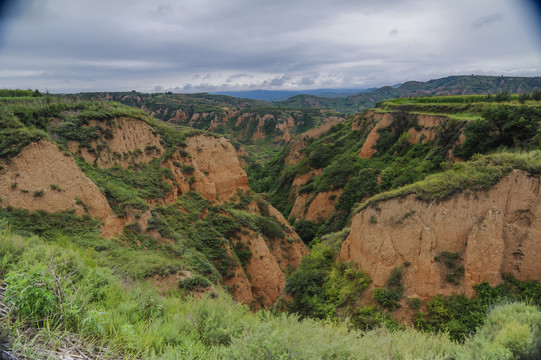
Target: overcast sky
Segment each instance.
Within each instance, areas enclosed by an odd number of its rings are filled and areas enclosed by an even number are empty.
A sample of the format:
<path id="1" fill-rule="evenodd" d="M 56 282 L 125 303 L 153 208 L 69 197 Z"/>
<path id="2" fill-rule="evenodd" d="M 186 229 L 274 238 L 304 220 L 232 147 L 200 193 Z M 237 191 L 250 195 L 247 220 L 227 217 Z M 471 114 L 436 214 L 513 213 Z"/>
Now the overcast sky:
<path id="1" fill-rule="evenodd" d="M 116 90 L 162 91 L 169 90 L 180 92 L 259 89 L 362 88 L 400 83 L 409 80 L 426 80 L 450 75 L 475 74 L 522 76 L 541 76 L 541 19 L 537 1 L 517 0 L 192 0 L 0 0 L 0 88 L 28 88 L 61 92 Z"/>

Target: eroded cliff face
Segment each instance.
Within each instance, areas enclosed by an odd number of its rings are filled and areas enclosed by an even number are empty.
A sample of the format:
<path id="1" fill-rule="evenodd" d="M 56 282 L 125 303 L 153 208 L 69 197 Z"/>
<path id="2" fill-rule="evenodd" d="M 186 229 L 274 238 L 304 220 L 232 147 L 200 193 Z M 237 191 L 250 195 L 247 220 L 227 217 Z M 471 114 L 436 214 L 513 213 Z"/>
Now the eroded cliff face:
<path id="1" fill-rule="evenodd" d="M 241 167 L 234 148 L 224 137 L 216 138 L 204 135 L 190 137 L 186 140 L 188 153 L 192 155 L 192 163 L 197 173 L 196 181 L 194 185 L 194 190 L 200 193 L 205 197 L 211 200 L 227 201 L 239 190 L 248 190 L 248 179 L 246 173 Z"/>
<path id="2" fill-rule="evenodd" d="M 275 144 L 282 144 L 287 142 L 294 138 L 299 132 L 298 127 L 309 127 L 311 124 L 305 124 L 304 112 L 295 110 L 284 111 L 280 113 L 273 112 L 267 113 L 260 111 L 236 110 L 224 108 L 220 111 L 199 112 L 191 113 L 185 110 L 174 110 L 169 113 L 167 107 L 150 112 L 151 116 L 156 116 L 161 118 L 166 121 L 179 124 L 186 125 L 196 128 L 219 133 L 226 134 L 232 138 L 249 143 L 254 143 L 259 140 L 269 141 Z M 332 115 L 327 116 L 326 111 L 322 110 L 318 117 L 325 117 L 323 124 L 331 123 L 335 123 L 337 118 L 343 121 L 346 119 Z"/>
<path id="3" fill-rule="evenodd" d="M 487 280 L 493 286 L 502 283 L 502 274 L 508 273 L 520 280 L 541 280 L 541 206 L 540 189 L 541 178 L 515 169 L 490 190 L 473 192 L 465 191 L 447 200 L 426 202 L 415 199 L 413 195 L 403 198 L 392 199 L 364 209 L 353 217 L 350 235 L 343 244 L 339 257 L 340 261 L 353 261 L 359 264 L 361 270 L 368 273 L 377 287 L 384 286 L 392 269 L 397 266 L 403 266 L 405 297 L 418 296 L 425 299 L 436 294 L 449 295 L 455 293 L 464 293 L 468 296 L 475 294 L 471 286 Z M 463 266 L 463 276 L 454 276 L 457 285 L 449 281 L 450 269 L 436 258 L 445 256 L 444 252 L 457 254 L 456 266 Z M 402 265 L 409 261 L 409 266 Z"/>
<path id="4" fill-rule="evenodd" d="M 324 192 L 320 192 L 315 195 L 307 194 L 300 194 L 295 198 L 295 202 L 289 216 L 290 218 L 303 219 L 319 224 L 323 223 L 331 215 L 335 208 L 335 205 L 343 189 L 339 189 L 337 190 L 332 190 Z"/>
<path id="5" fill-rule="evenodd" d="M 105 222 L 112 212 L 107 200 L 96 185 L 83 173 L 69 154 L 65 154 L 55 145 L 48 141 L 42 141 L 28 145 L 19 154 L 3 165 L 3 169 L 0 172 L 0 206 L 5 207 L 23 208 L 33 211 L 40 210 L 55 212 L 73 209 L 79 216 L 86 213 Z"/>
<path id="6" fill-rule="evenodd" d="M 251 254 L 250 259 L 242 266 L 237 266 L 233 271 L 234 275 L 230 278 L 224 280 L 224 284 L 227 285 L 235 299 L 245 304 L 249 304 L 256 308 L 260 306 L 271 307 L 282 294 L 286 281 L 286 273 L 292 269 L 297 268 L 300 264 L 304 255 L 308 253 L 307 248 L 281 214 L 270 205 L 268 209 L 270 215 L 276 218 L 286 228 L 286 238 L 265 238 L 258 233 L 248 228 L 243 228 L 238 237 L 231 240 L 234 246 L 240 243 L 244 244 Z M 253 208 L 257 207 L 253 203 Z"/>
<path id="7" fill-rule="evenodd" d="M 329 217 L 333 210 L 342 189 L 323 192 L 319 193 L 313 197 L 309 193 L 300 194 L 299 191 L 310 179 L 322 173 L 322 169 L 313 169 L 301 175 L 296 175 L 292 183 L 291 192 L 294 204 L 287 218 L 304 219 L 318 223 L 322 223 Z M 291 142 L 288 155 L 285 160 L 286 165 L 293 165 L 304 158 L 304 154 L 300 150 L 306 147 L 310 139 L 314 139 L 319 137 L 331 129 L 331 127 L 344 121 L 344 119 L 337 117 L 330 117 L 327 122 L 315 128 L 309 130 L 300 135 Z"/>
<path id="8" fill-rule="evenodd" d="M 359 152 L 358 156 L 366 159 L 371 157 L 378 151 L 375 147 L 380 137 L 380 131 L 391 126 L 400 116 L 404 117 L 407 116 L 415 119 L 415 126 L 405 129 L 408 134 L 407 141 L 411 144 L 422 144 L 435 139 L 438 133 L 449 124 L 449 118 L 445 116 L 422 114 L 413 114 L 408 115 L 397 113 L 387 113 L 370 110 L 363 116 L 357 119 L 353 123 L 353 130 L 364 128 L 370 131 L 364 144 Z M 456 144 L 461 144 L 465 138 L 461 134 Z M 452 151 L 449 155 L 452 156 Z"/>
<path id="9" fill-rule="evenodd" d="M 81 215 L 86 213 L 102 221 L 101 234 L 109 238 L 121 233 L 127 224 L 137 223 L 144 233 L 152 216 L 150 210 L 141 211 L 129 210 L 125 216 L 116 216 L 103 193 L 79 168 L 71 155 L 83 157 L 86 161 L 105 168 L 113 166 L 129 167 L 138 163 L 147 163 L 164 153 L 163 141 L 148 123 L 135 119 L 121 118 L 99 125 L 110 130 L 108 137 L 93 142 L 88 146 L 81 146 L 76 142 L 70 142 L 68 146 L 70 153 L 61 150 L 51 142 L 41 141 L 25 147 L 19 155 L 4 163 L 0 175 L 0 206 L 52 212 L 74 209 L 77 214 Z M 247 175 L 241 167 L 234 148 L 225 138 L 201 134 L 186 138 L 186 147 L 178 149 L 161 165 L 171 170 L 172 178 L 168 180 L 174 189 L 163 199 L 148 199 L 149 208 L 160 205 L 175 204 L 178 197 L 190 191 L 195 191 L 214 203 L 225 203 L 240 193 L 249 192 Z M 265 239 L 259 233 L 246 229 L 232 239 L 233 244 L 244 241 L 253 255 L 244 267 L 236 266 L 233 277 L 223 280 L 230 289 L 234 298 L 242 302 L 270 307 L 280 295 L 285 285 L 285 273 L 291 267 L 297 267 L 307 250 L 295 232 L 277 210 L 269 206 L 267 215 L 274 216 L 286 231 L 285 238 Z M 148 234 L 164 242 L 173 241 L 161 236 L 155 229 Z M 254 202 L 245 210 L 257 214 L 261 212 Z M 92 121 L 89 126 L 96 126 Z"/>
<path id="10" fill-rule="evenodd" d="M 78 142 L 71 140 L 68 144 L 69 151 L 76 156 L 83 157 L 86 162 L 95 163 L 100 167 L 104 168 L 108 168 L 116 165 L 126 167 L 131 163 L 147 163 L 162 154 L 164 149 L 161 143 L 161 139 L 151 126 L 144 122 L 139 120 L 127 118 L 119 118 L 104 122 L 91 121 L 89 126 L 99 126 L 107 130 L 105 135 L 96 140 L 91 142 L 88 147 L 82 145 Z"/>

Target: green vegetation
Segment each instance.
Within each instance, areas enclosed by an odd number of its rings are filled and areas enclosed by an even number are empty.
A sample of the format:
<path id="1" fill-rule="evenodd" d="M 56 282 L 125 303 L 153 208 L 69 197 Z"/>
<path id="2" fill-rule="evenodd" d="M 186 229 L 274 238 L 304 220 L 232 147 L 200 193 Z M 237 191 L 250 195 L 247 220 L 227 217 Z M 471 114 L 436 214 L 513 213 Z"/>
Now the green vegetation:
<path id="1" fill-rule="evenodd" d="M 447 297 L 433 296 L 427 304 L 427 311 L 418 313 L 416 319 L 416 328 L 431 331 L 447 332 L 452 339 L 463 341 L 474 331 L 483 325 L 487 321 L 486 314 L 495 306 L 515 302 L 524 302 L 537 307 L 541 306 L 541 284 L 535 281 L 521 282 L 507 275 L 505 283 L 493 288 L 486 281 L 473 287 L 478 294 L 470 299 L 462 295 L 454 295 Z"/>
<path id="2" fill-rule="evenodd" d="M 398 302 L 401 300 L 404 289 L 402 284 L 403 268 L 401 267 L 396 267 L 392 269 L 392 270 L 386 283 L 386 288 L 375 288 L 372 293 L 373 298 L 384 308 L 389 310 L 393 310 L 398 308 L 402 306 Z"/>
<path id="3" fill-rule="evenodd" d="M 496 102 L 506 101 L 513 98 L 518 99 L 518 95 L 508 95 L 511 93 L 515 94 L 522 92 L 537 94 L 541 92 L 541 81 L 539 77 L 510 77 L 488 76 L 475 76 L 453 76 L 421 82 L 413 81 L 405 83 L 397 87 L 387 86 L 343 97 L 330 98 L 311 95 L 298 95 L 275 103 L 282 106 L 291 106 L 309 108 L 322 108 L 333 109 L 342 113 L 353 114 L 375 106 L 383 100 L 401 98 L 396 101 L 403 101 L 409 97 L 416 97 L 413 99 L 426 99 L 429 103 L 437 96 L 446 99 L 450 98 L 453 103 L 468 103 L 461 100 L 469 97 L 475 100 L 481 99 Z M 464 96 L 442 96 L 450 93 L 472 94 Z M 523 97 L 524 101 L 536 98 L 532 96 Z M 477 96 L 473 94 L 485 94 Z M 444 103 L 445 100 L 438 100 Z"/>
<path id="4" fill-rule="evenodd" d="M 513 169 L 519 169 L 534 174 L 541 174 L 541 150 L 520 153 L 506 152 L 474 156 L 471 161 L 454 163 L 449 170 L 428 176 L 425 180 L 393 190 L 378 194 L 360 204 L 357 211 L 369 206 L 374 206 L 379 202 L 393 198 L 415 194 L 416 198 L 423 200 L 444 199 L 456 193 L 467 189 L 474 190 L 482 190 L 490 188 Z"/>
<path id="5" fill-rule="evenodd" d="M 181 289 L 159 294 L 148 282 L 139 280 L 127 282 L 108 268 L 97 251 L 83 251 L 78 242 L 64 241 L 61 236 L 45 240 L 36 236 L 23 238 L 14 235 L 3 222 L 0 228 L 0 247 L 2 251 L 0 274 L 6 285 L 5 303 L 10 309 L 9 318 L 1 318 L 3 333 L 11 336 L 13 350 L 39 358 L 39 348 L 59 349 L 69 337 L 97 349 L 108 348 L 101 358 L 143 358 L 246 359 L 287 356 L 299 359 L 350 358 L 381 359 L 409 357 L 431 359 L 440 357 L 469 359 L 486 358 L 513 359 L 519 357 L 532 359 L 539 355 L 536 346 L 540 336 L 537 326 L 541 319 L 541 313 L 534 305 L 512 304 L 492 307 L 476 334 L 466 338 L 463 344 L 453 342 L 444 334 L 431 334 L 408 329 L 396 330 L 380 329 L 358 331 L 350 328 L 357 321 L 372 328 L 389 320 L 386 315 L 369 307 L 361 308 L 351 323 L 325 322 L 310 319 L 300 320 L 297 316 L 261 311 L 254 314 L 245 307 L 235 303 L 221 291 L 201 299 L 186 297 Z M 331 277 L 349 279 L 348 284 L 359 284 L 358 275 L 346 265 L 332 270 Z M 183 288 L 195 288 L 209 285 L 204 278 L 195 277 L 178 285 Z M 348 300 L 346 291 L 345 298 L 330 289 L 335 298 Z M 484 292 L 500 290 L 483 285 Z M 31 338 L 27 336 L 28 328 L 33 333 Z"/>
<path id="6" fill-rule="evenodd" d="M 214 204 L 193 191 L 183 195 L 171 204 L 150 201 L 164 198 L 171 188 L 172 173 L 160 165 L 196 131 L 161 124 L 140 111 L 120 104 L 46 97 L 1 99 L 0 154 L 7 160 L 21 150 L 25 141 L 47 139 L 65 148 L 72 139 L 91 152 L 100 153 L 105 140 L 113 136 L 114 119 L 127 116 L 147 122 L 162 138 L 166 151 L 158 155 L 156 147 L 137 148 L 134 155 L 156 154 L 156 159 L 145 165 L 132 160 L 126 168 L 115 166 L 105 169 L 77 158 L 77 165 L 100 187 L 116 214 L 133 219 L 115 239 L 104 239 L 99 233 L 100 222 L 87 215 L 77 216 L 73 210 L 58 213 L 34 212 L 10 208 L 0 208 L 0 279 L 6 286 L 4 301 L 10 315 L 0 318 L 0 336 L 9 337 L 12 348 L 29 358 L 47 357 L 40 350 L 65 347 L 68 337 L 90 349 L 108 349 L 100 358 L 197 359 L 332 359 L 447 358 L 533 359 L 539 356 L 541 288 L 538 282 L 521 282 L 506 276 L 506 283 L 494 288 L 485 283 L 476 286 L 477 295 L 469 300 L 463 296 L 434 297 L 424 304 L 417 298 L 403 299 L 403 273 L 408 271 L 408 261 L 393 269 L 384 288 L 376 288 L 371 294 L 377 304 L 367 306 L 360 301 L 372 280 L 354 264 L 335 261 L 349 230 L 345 227 L 356 204 L 384 190 L 392 190 L 367 200 L 362 206 L 374 205 L 385 198 L 415 194 L 422 199 L 441 199 L 465 189 L 486 189 L 515 167 L 537 174 L 541 171 L 535 94 L 519 97 L 503 93 L 485 99 L 486 109 L 476 109 L 476 101 L 446 101 L 383 104 L 380 111 L 399 111 L 401 106 L 441 105 L 443 110 L 451 102 L 462 106 L 455 119 L 441 126 L 435 139 L 421 144 L 409 144 L 409 129 L 421 129 L 415 114 L 399 112 L 389 129 L 381 129 L 376 154 L 367 160 L 357 156 L 370 130 L 359 122 L 352 132 L 353 119 L 337 125 L 318 139 L 309 140 L 297 165 L 284 165 L 290 149 L 286 149 L 266 164 L 251 164 L 249 171 L 253 188 L 265 193 L 286 214 L 290 208 L 292 179 L 315 168 L 323 171 L 299 190 L 313 197 L 320 192 L 342 189 L 333 215 L 324 225 L 298 219 L 293 226 L 312 249 L 296 270 L 292 269 L 285 290 L 293 299 L 279 301 L 273 311 L 250 312 L 248 308 L 233 302 L 223 290 L 223 281 L 234 275 L 235 266 L 246 266 L 254 255 L 249 245 L 240 241 L 241 234 L 259 233 L 272 251 L 276 246 L 286 251 L 293 241 L 289 229 L 270 215 L 269 204 L 253 191 L 238 192 L 229 203 Z M 471 144 L 477 133 L 470 128 L 477 116 L 495 129 L 502 116 L 514 126 L 488 133 L 486 152 L 499 148 L 495 144 L 511 138 L 512 146 L 532 152 L 504 152 L 472 156 L 469 162 L 452 164 L 446 159 L 462 128 Z M 444 252 L 437 256 L 452 283 L 461 281 L 462 271 L 459 254 Z M 193 101 L 193 112 L 219 113 L 225 107 L 217 104 L 218 98 L 200 94 L 183 98 Z M 416 330 L 399 326 L 389 313 L 405 302 L 409 309 L 420 311 L 415 318 Z M 14 182 L 5 186 L 40 197 L 63 191 L 56 183 L 45 189 L 22 189 Z M 312 127 L 318 120 L 308 112 L 299 112 L 298 131 Z M 260 107 L 254 113 L 280 118 L 283 109 Z M 191 165 L 174 163 L 188 178 L 195 170 Z M 180 278 L 172 288 L 160 288 L 154 284 Z M 210 291 L 202 300 L 188 296 L 192 291 Z M 137 223 L 143 216 L 149 217 L 147 230 Z M 134 93 L 127 98 L 136 101 L 148 95 Z M 78 197 L 75 204 L 88 211 L 87 207 Z M 198 98 L 208 98 L 210 102 L 196 105 Z M 159 94 L 153 98 L 163 102 L 168 97 Z M 415 214 L 407 211 L 397 222 Z M 275 121 L 264 132 L 272 134 Z M 180 148 L 181 155 L 186 158 L 190 155 Z"/>
<path id="7" fill-rule="evenodd" d="M 300 219 L 302 220 L 295 221 L 294 226 L 295 231 L 304 242 L 308 245 L 314 238 L 316 234 L 319 227 L 317 224 L 308 220 Z"/>
<path id="8" fill-rule="evenodd" d="M 322 173 L 311 178 L 298 190 L 300 194 L 310 194 L 311 199 L 321 192 L 343 189 L 336 202 L 334 211 L 324 223 L 320 225 L 315 237 L 340 230 L 347 225 L 356 204 L 380 192 L 401 187 L 423 179 L 428 175 L 441 170 L 441 164 L 448 159 L 449 152 L 453 147 L 465 122 L 451 121 L 438 129 L 434 140 L 413 144 L 408 141 L 409 130 L 419 128 L 416 116 L 405 113 L 399 113 L 390 126 L 381 130 L 379 138 L 376 144 L 377 152 L 367 160 L 358 156 L 371 129 L 367 121 L 360 124 L 356 123 L 356 130 L 351 130 L 355 120 L 351 118 L 346 122 L 335 125 L 326 133 L 316 139 L 310 139 L 306 147 L 300 150 L 304 157 L 295 165 L 284 165 L 291 149 L 287 147 L 273 159 L 264 165 L 259 163 L 252 164 L 247 169 L 251 187 L 254 191 L 267 194 L 270 202 L 287 217 L 291 210 L 295 194 L 292 187 L 295 176 L 304 174 L 313 169 L 322 169 Z"/>
<path id="9" fill-rule="evenodd" d="M 105 128 L 98 126 L 90 126 L 89 120 L 106 121 L 117 117 L 126 116 L 142 119 L 150 119 L 143 112 L 114 103 L 81 102 L 65 98 L 52 99 L 48 98 L 31 98 L 13 102 L 1 99 L 0 116 L 0 156 L 7 158 L 17 155 L 24 146 L 42 139 L 58 139 L 59 143 L 64 145 L 70 140 L 78 141 L 84 146 L 90 146 L 90 142 L 96 139 L 105 132 Z"/>
<path id="10" fill-rule="evenodd" d="M 460 258 L 459 254 L 445 251 L 442 252 L 434 258 L 435 261 L 440 262 L 445 265 L 447 269 L 446 280 L 451 283 L 456 284 L 460 283 L 460 281 L 464 274 L 464 265 L 459 264 Z"/>
<path id="11" fill-rule="evenodd" d="M 41 97 L 42 95 L 39 90 L 33 90 L 35 91 L 30 90 L 8 89 L 0 89 L 0 98 L 13 98 L 34 97 Z"/>
<path id="12" fill-rule="evenodd" d="M 501 148 L 511 148 L 525 150 L 538 149 L 541 143 L 540 133 L 541 119 L 541 105 L 536 107 L 523 105 L 517 108 L 507 105 L 501 105 L 495 108 L 489 108 L 483 111 L 482 119 L 472 121 L 466 126 L 464 132 L 467 139 L 457 152 L 457 155 L 463 158 L 468 158 L 477 153 L 486 153 Z"/>
<path id="13" fill-rule="evenodd" d="M 276 140 L 285 134 L 281 127 L 293 121 L 293 126 L 288 130 L 291 135 L 299 134 L 322 123 L 329 113 L 314 109 L 304 109 L 288 107 L 279 107 L 267 102 L 247 99 L 241 99 L 223 95 L 195 94 L 175 94 L 171 93 L 157 94 L 148 94 L 129 92 L 119 92 L 115 93 L 91 93 L 77 94 L 83 99 L 99 100 L 112 99 L 129 106 L 143 108 L 152 113 L 157 119 L 167 122 L 185 125 L 189 125 L 198 130 L 207 130 L 226 135 L 246 146 L 250 153 L 244 160 L 252 162 L 252 157 L 266 156 L 274 151 L 284 143 Z M 248 145 L 257 145 L 257 149 L 251 149 Z M 262 121 L 263 126 L 259 126 Z"/>
<path id="14" fill-rule="evenodd" d="M 129 168 L 123 168 L 119 166 L 115 166 L 107 169 L 92 165 L 81 160 L 77 160 L 78 165 L 83 171 L 100 189 L 104 194 L 114 212 L 119 216 L 125 216 L 130 209 L 142 211 L 149 209 L 148 199 L 164 198 L 167 193 L 171 191 L 172 186 L 164 180 L 173 177 L 169 169 L 161 167 L 159 159 L 155 159 L 147 164 L 138 164 Z"/>
<path id="15" fill-rule="evenodd" d="M 361 306 L 359 301 L 370 281 L 367 275 L 357 271 L 352 264 L 337 262 L 336 257 L 348 231 L 323 236 L 321 242 L 314 245 L 310 253 L 306 255 L 301 264 L 288 278 L 286 291 L 293 296 L 293 302 L 289 304 L 288 310 L 304 317 L 327 319 L 342 319 L 347 316 L 355 328 L 365 330 L 381 326 L 396 329 L 399 327 L 387 311 L 392 311 L 400 307 L 403 290 L 402 277 L 405 270 L 402 266 L 393 268 L 384 288 L 375 288 L 372 292 L 372 296 L 381 307 Z M 468 343 L 474 333 L 484 326 L 488 314 L 495 305 L 522 302 L 538 307 L 541 305 L 541 283 L 533 281 L 521 282 L 507 275 L 503 284 L 493 288 L 486 282 L 473 286 L 477 293 L 471 300 L 462 295 L 455 295 L 447 297 L 435 296 L 428 301 L 425 312 L 418 312 L 415 317 L 415 327 L 421 330 L 447 333 L 453 340 Z M 441 261 L 445 266 L 455 270 L 459 267 L 457 253 L 442 252 L 435 261 Z M 422 304 L 419 298 L 412 298 L 405 301 L 410 309 L 419 310 Z"/>
<path id="16" fill-rule="evenodd" d="M 341 245 L 349 233 L 348 228 L 341 232 L 323 237 L 320 243 L 315 244 L 309 253 L 304 257 L 300 266 L 288 277 L 285 291 L 293 296 L 293 301 L 289 306 L 288 310 L 304 317 L 311 317 L 323 319 L 337 317 L 340 309 L 353 304 L 361 296 L 363 291 L 371 282 L 370 278 L 365 274 L 357 270 L 354 264 L 335 262 Z"/>
<path id="17" fill-rule="evenodd" d="M 200 288 L 207 288 L 211 286 L 212 284 L 207 278 L 197 274 L 197 275 L 190 277 L 188 277 L 183 280 L 179 282 L 179 288 L 182 289 L 188 290 L 192 290 Z"/>

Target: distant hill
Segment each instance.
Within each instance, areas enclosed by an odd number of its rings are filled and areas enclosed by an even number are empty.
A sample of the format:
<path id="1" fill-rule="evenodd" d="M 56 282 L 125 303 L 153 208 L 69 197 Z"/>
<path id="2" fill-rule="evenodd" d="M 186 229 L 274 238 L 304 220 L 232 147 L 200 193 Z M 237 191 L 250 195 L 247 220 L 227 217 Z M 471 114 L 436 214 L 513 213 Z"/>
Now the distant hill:
<path id="1" fill-rule="evenodd" d="M 397 86 L 385 86 L 372 91 L 367 91 L 342 97 L 329 98 L 315 95 L 299 95 L 274 103 L 279 106 L 333 109 L 343 113 L 356 113 L 373 106 L 380 101 L 393 98 L 402 97 L 436 96 L 449 95 L 464 95 L 493 94 L 503 91 L 508 91 L 512 93 L 519 93 L 530 92 L 537 89 L 541 89 L 541 77 L 519 77 L 477 76 L 472 75 L 468 76 L 451 76 L 443 78 L 430 80 L 426 82 L 410 81 Z"/>
<path id="2" fill-rule="evenodd" d="M 341 121 L 346 120 L 336 112 L 321 109 L 280 107 L 266 101 L 232 97 L 224 95 L 212 95 L 207 93 L 191 94 L 182 94 L 164 93 L 148 94 L 136 92 L 102 92 L 77 94 L 80 98 L 84 99 L 116 101 L 129 106 L 138 107 L 157 119 L 171 123 L 188 126 L 198 129 L 226 135 L 231 139 L 246 145 L 251 145 L 257 143 L 261 145 L 266 144 L 270 149 L 275 150 L 295 136 L 323 123 Z"/>
<path id="3" fill-rule="evenodd" d="M 369 90 L 375 90 L 375 88 L 371 89 L 318 89 L 297 91 L 279 90 L 263 90 L 241 91 L 234 91 L 212 92 L 213 95 L 226 95 L 240 98 L 244 98 L 256 100 L 273 101 L 280 101 L 285 100 L 293 96 L 302 95 L 316 95 L 320 97 L 325 97 L 329 98 L 342 97 L 360 93 Z"/>

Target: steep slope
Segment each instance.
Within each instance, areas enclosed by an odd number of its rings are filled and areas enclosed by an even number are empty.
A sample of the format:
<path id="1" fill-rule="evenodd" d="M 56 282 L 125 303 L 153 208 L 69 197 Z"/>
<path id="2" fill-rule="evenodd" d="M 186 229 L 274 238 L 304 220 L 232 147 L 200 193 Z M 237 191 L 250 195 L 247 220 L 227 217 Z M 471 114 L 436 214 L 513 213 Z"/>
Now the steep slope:
<path id="1" fill-rule="evenodd" d="M 118 104 L 85 102 L 50 104 L 28 103 L 2 107 L 3 117 L 13 121 L 4 123 L 4 131 L 14 138 L 29 128 L 29 124 L 37 124 L 39 138 L 47 139 L 21 146 L 15 141 L 3 144 L 2 152 L 10 155 L 2 161 L 0 173 L 2 207 L 15 210 L 15 220 L 20 216 L 17 209 L 40 210 L 50 214 L 73 211 L 75 215 L 87 214 L 101 220 L 102 236 L 121 240 L 135 251 L 156 250 L 161 260 L 180 265 L 182 272 L 208 276 L 214 283 L 227 285 L 237 300 L 257 306 L 271 306 L 280 295 L 285 283 L 285 272 L 297 267 L 307 250 L 286 221 L 276 210 L 249 191 L 247 174 L 241 169 L 234 147 L 223 138 L 191 130 L 172 127 L 150 118 L 141 112 Z M 159 275 L 161 284 L 168 284 L 167 277 L 179 278 L 179 268 L 175 265 L 166 270 L 144 270 L 145 277 Z"/>
<path id="2" fill-rule="evenodd" d="M 376 288 L 385 286 L 393 268 L 402 266 L 407 261 L 409 265 L 404 270 L 403 284 L 405 297 L 420 297 L 425 300 L 436 294 L 449 295 L 454 293 L 472 296 L 475 292 L 472 286 L 487 281 L 492 287 L 503 283 L 503 274 L 509 274 L 519 280 L 541 280 L 541 268 L 538 260 L 541 253 L 541 224 L 538 219 L 541 208 L 540 187 L 541 176 L 515 169 L 489 190 L 466 191 L 444 200 L 425 201 L 416 199 L 414 195 L 383 201 L 364 209 L 353 217 L 350 235 L 343 244 L 339 257 L 340 261 L 353 261 L 370 276 Z M 450 262 L 444 263 L 445 257 L 451 258 Z"/>
<path id="3" fill-rule="evenodd" d="M 80 215 L 87 212 L 92 216 L 104 221 L 111 215 L 111 209 L 105 197 L 98 188 L 79 168 L 72 157 L 62 152 L 57 146 L 46 140 L 42 140 L 24 147 L 22 151 L 0 170 L 0 191 L 1 205 L 17 208 L 24 208 L 29 210 L 62 211 L 71 209 Z M 84 203 L 87 209 L 82 208 Z"/>
<path id="4" fill-rule="evenodd" d="M 476 157 L 470 161 L 455 163 L 449 170 L 428 176 L 425 180 L 373 196 L 357 206 L 349 228 L 319 238 L 301 264 L 288 278 L 286 290 L 291 297 L 288 308 L 305 316 L 323 318 L 349 318 L 354 325 L 366 329 L 383 325 L 393 327 L 400 323 L 406 323 L 424 330 L 448 332 L 455 340 L 462 340 L 483 323 L 483 311 L 494 303 L 535 299 L 541 296 L 541 269 L 537 260 L 541 252 L 539 213 L 540 209 L 541 161 L 541 149 L 528 152 L 502 152 Z"/>
<path id="5" fill-rule="evenodd" d="M 336 124 L 312 137 L 298 137 L 290 143 L 288 147 L 265 165 L 255 164 L 247 167 L 252 188 L 258 192 L 267 193 L 271 203 L 293 222 L 300 221 L 295 227 L 304 239 L 309 241 L 313 236 L 341 230 L 348 223 L 354 204 L 376 194 L 424 179 L 427 175 L 440 171 L 454 161 L 468 159 L 476 153 L 486 153 L 502 146 L 529 149 L 536 148 L 541 109 L 539 101 L 528 95 L 504 95 L 498 97 L 474 96 L 456 96 L 396 99 L 382 102 L 374 109 L 368 110 L 351 118 L 346 122 Z"/>

